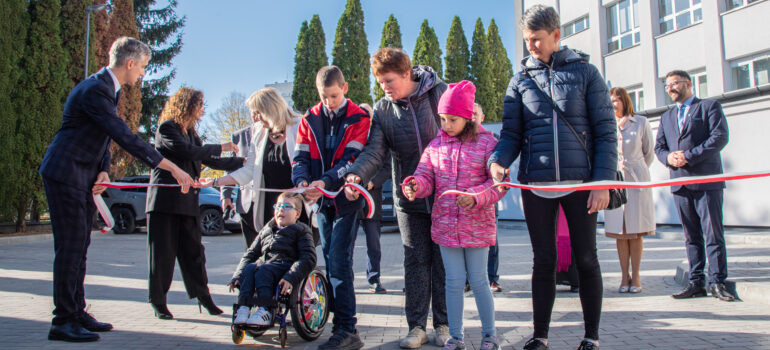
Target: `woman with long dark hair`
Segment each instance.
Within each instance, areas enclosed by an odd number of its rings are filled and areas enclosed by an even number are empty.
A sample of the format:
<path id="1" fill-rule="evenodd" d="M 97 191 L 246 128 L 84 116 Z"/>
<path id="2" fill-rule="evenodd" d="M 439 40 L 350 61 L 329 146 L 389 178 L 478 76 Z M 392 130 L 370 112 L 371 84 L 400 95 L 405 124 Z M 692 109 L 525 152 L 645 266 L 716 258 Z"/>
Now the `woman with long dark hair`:
<path id="1" fill-rule="evenodd" d="M 188 296 L 195 299 L 213 315 L 221 314 L 222 310 L 215 305 L 210 295 L 206 270 L 204 248 L 201 242 L 201 230 L 199 222 L 198 189 L 193 189 L 185 194 L 175 188 L 161 187 L 150 187 L 147 194 L 147 209 L 149 261 L 149 300 L 158 319 L 172 319 L 173 317 L 166 305 L 166 298 L 173 276 L 175 259 L 179 261 L 180 268 Z M 202 91 L 189 88 L 180 88 L 166 103 L 159 119 L 159 125 L 155 135 L 155 146 L 160 153 L 190 175 L 194 180 L 199 177 L 202 164 L 214 169 L 232 171 L 242 166 L 244 159 L 235 157 L 229 158 L 219 157 L 222 152 L 237 151 L 237 147 L 232 143 L 203 145 L 196 131 L 196 127 L 204 111 L 204 100 Z M 172 184 L 176 183 L 169 172 L 159 169 L 153 169 L 150 184 Z"/>

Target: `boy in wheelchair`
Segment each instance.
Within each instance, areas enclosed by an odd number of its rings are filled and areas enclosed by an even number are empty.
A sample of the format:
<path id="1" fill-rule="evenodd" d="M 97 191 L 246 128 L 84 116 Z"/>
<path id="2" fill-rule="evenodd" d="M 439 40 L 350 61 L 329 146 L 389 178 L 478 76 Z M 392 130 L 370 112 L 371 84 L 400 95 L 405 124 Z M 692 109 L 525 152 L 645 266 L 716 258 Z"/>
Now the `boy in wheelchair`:
<path id="1" fill-rule="evenodd" d="M 231 280 L 228 284 L 231 292 L 239 286 L 238 307 L 233 323 L 260 326 L 269 326 L 272 318 L 271 310 L 263 306 L 251 315 L 249 314 L 257 299 L 273 299 L 277 286 L 280 286 L 280 293 L 286 295 L 291 294 L 292 289 L 299 285 L 314 268 L 317 260 L 311 228 L 301 222 L 297 222 L 300 216 L 303 204 L 303 196 L 290 192 L 283 192 L 274 205 L 274 218 L 264 226 L 252 244 L 244 254 Z"/>

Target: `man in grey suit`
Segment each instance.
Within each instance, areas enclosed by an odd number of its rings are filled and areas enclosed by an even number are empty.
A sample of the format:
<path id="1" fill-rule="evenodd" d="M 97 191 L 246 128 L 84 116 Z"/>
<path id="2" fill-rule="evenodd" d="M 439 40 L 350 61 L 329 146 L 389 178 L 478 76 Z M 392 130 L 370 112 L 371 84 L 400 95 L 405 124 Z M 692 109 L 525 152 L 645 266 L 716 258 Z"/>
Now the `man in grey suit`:
<path id="1" fill-rule="evenodd" d="M 228 186 L 222 187 L 221 196 L 222 204 L 225 209 L 234 207 L 241 219 L 241 226 L 243 235 L 246 243 L 246 248 L 250 247 L 257 235 L 257 232 L 254 223 L 254 218 L 251 188 L 243 187 L 239 188 L 234 205 L 232 200 L 234 187 Z M 238 148 L 237 157 L 246 157 L 251 146 L 251 126 L 233 132 L 232 139 L 232 143 L 236 144 Z"/>
<path id="2" fill-rule="evenodd" d="M 721 106 L 717 101 L 706 99 L 699 99 L 693 96 L 691 79 L 687 72 L 676 70 L 667 74 L 665 87 L 668 94 L 677 105 L 664 113 L 661 118 L 655 148 L 655 152 L 659 161 L 669 168 L 671 178 L 718 174 L 723 173 L 720 152 L 728 142 L 728 131 L 727 122 Z M 706 296 L 704 268 L 708 260 L 708 272 L 709 290 L 713 296 L 725 301 L 733 301 L 736 297 L 726 288 L 727 264 L 723 225 L 723 198 L 724 182 L 676 186 L 672 186 L 671 190 L 682 222 L 688 259 L 690 266 L 688 287 L 671 297 L 678 299 Z"/>

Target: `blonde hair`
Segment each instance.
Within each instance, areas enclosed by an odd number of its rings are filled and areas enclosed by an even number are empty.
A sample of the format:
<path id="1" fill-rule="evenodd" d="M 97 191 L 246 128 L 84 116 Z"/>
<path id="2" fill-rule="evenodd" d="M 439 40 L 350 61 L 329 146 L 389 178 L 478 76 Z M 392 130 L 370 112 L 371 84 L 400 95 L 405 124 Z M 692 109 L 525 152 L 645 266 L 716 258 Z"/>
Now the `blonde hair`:
<path id="1" fill-rule="evenodd" d="M 179 125 L 182 130 L 186 135 L 189 132 L 196 133 L 194 128 L 198 120 L 196 119 L 199 109 L 203 107 L 204 103 L 203 93 L 199 90 L 186 87 L 182 87 L 172 96 L 168 99 L 162 111 L 158 121 L 159 125 L 168 120 L 172 120 Z"/>
<path id="2" fill-rule="evenodd" d="M 286 102 L 274 88 L 267 87 L 255 92 L 246 100 L 245 104 L 250 108 L 252 112 L 259 112 L 264 120 L 268 123 L 273 132 L 285 131 L 288 126 L 295 125 L 299 116 L 292 111 Z"/>

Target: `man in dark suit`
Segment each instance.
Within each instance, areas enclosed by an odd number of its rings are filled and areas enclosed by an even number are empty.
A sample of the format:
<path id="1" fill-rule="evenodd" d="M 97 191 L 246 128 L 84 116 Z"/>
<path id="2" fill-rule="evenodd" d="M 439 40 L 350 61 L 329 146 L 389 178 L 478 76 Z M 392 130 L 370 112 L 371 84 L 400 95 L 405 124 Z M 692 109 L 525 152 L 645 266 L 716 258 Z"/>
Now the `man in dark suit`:
<path id="1" fill-rule="evenodd" d="M 43 179 L 53 229 L 55 254 L 53 268 L 53 282 L 54 316 L 48 338 L 52 340 L 77 341 L 94 341 L 99 339 L 99 335 L 93 332 L 112 330 L 112 324 L 99 322 L 85 311 L 84 284 L 87 250 L 90 243 L 91 224 L 95 209 L 93 195 L 100 194 L 106 189 L 96 183 L 110 181 L 108 174 L 110 164 L 109 141 L 114 139 L 121 147 L 152 168 L 158 167 L 170 171 L 185 192 L 193 182 L 189 175 L 161 156 L 157 151 L 134 134 L 117 114 L 117 107 L 121 84 L 134 84 L 142 77 L 150 56 L 150 48 L 136 39 L 121 37 L 114 42 L 110 51 L 110 66 L 104 68 L 77 85 L 69 95 L 64 107 L 62 125 L 49 146 L 39 169 Z"/>
<path id="2" fill-rule="evenodd" d="M 728 142 L 728 128 L 726 118 L 718 101 L 694 98 L 692 91 L 692 84 L 689 74 L 679 69 L 667 74 L 665 87 L 669 95 L 678 105 L 662 114 L 654 150 L 658 159 L 669 168 L 671 178 L 719 174 L 723 173 L 720 152 Z M 713 296 L 725 301 L 732 301 L 736 297 L 726 288 L 727 262 L 723 226 L 723 196 L 724 182 L 676 186 L 671 188 L 679 213 L 684 231 L 687 254 L 690 266 L 688 287 L 671 297 L 678 299 L 706 296 L 704 268 L 708 260 L 708 274 L 709 290 Z"/>
<path id="3" fill-rule="evenodd" d="M 221 197 L 224 208 L 231 208 L 235 207 L 241 219 L 241 228 L 246 244 L 246 248 L 250 247 L 257 235 L 257 231 L 254 224 L 254 217 L 252 201 L 252 195 L 250 187 L 240 187 L 237 194 L 235 205 L 233 205 L 232 195 L 234 187 L 226 186 L 222 188 Z M 233 132 L 232 141 L 238 148 L 237 157 L 246 157 L 249 151 L 251 144 L 251 126 Z M 256 124 L 258 114 L 252 112 L 252 120 Z"/>

